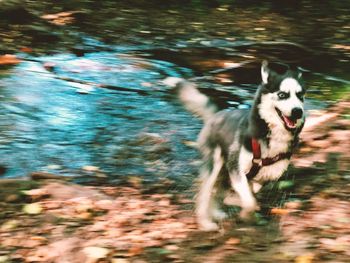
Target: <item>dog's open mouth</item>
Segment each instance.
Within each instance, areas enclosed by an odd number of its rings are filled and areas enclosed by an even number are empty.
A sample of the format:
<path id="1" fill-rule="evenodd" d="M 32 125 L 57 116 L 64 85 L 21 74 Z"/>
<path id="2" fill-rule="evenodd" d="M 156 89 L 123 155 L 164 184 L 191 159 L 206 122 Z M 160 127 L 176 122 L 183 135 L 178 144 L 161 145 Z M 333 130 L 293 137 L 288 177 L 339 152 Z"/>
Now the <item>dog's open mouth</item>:
<path id="1" fill-rule="evenodd" d="M 279 109 L 275 108 L 278 114 L 284 123 L 287 128 L 291 129 L 295 129 L 297 126 L 297 120 L 295 120 L 295 121 L 288 117 L 282 114 L 282 113 Z"/>

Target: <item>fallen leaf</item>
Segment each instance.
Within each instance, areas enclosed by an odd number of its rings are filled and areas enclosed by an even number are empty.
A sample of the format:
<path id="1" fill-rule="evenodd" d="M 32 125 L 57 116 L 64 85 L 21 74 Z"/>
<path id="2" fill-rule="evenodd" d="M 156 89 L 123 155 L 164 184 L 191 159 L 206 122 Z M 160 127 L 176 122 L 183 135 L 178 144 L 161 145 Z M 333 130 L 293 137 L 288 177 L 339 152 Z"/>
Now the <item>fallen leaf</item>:
<path id="1" fill-rule="evenodd" d="M 22 239 L 21 241 L 20 239 L 19 246 L 27 248 L 34 248 L 40 246 L 42 244 L 42 240 L 28 239 Z"/>
<path id="2" fill-rule="evenodd" d="M 280 215 L 284 215 L 289 213 L 289 210 L 281 208 L 272 208 L 271 210 L 271 214 Z"/>
<path id="3" fill-rule="evenodd" d="M 230 245 L 236 245 L 240 243 L 240 239 L 236 238 L 229 238 L 225 243 L 225 244 Z"/>
<path id="4" fill-rule="evenodd" d="M 312 263 L 313 261 L 314 255 L 310 253 L 309 252 L 308 254 L 297 256 L 295 260 L 295 263 Z"/>
<path id="5" fill-rule="evenodd" d="M 33 49 L 29 47 L 24 47 L 20 48 L 21 53 L 22 52 L 29 53 L 33 52 Z"/>
<path id="6" fill-rule="evenodd" d="M 30 196 L 33 199 L 38 199 L 42 197 L 47 196 L 49 194 L 47 190 L 46 189 L 42 189 L 38 188 L 40 189 L 34 189 L 23 191 L 22 192 L 26 195 Z"/>
<path id="7" fill-rule="evenodd" d="M 129 263 L 130 261 L 124 258 L 113 258 L 111 261 L 111 263 Z"/>
<path id="8" fill-rule="evenodd" d="M 65 11 L 67 12 L 62 12 L 54 14 L 50 14 L 42 15 L 41 18 L 42 18 L 49 21 L 49 22 L 59 26 L 61 25 L 65 25 L 73 22 L 74 20 L 74 19 L 72 15 L 77 12 L 69 12 Z"/>
<path id="9" fill-rule="evenodd" d="M 179 246 L 175 245 L 166 245 L 164 248 L 171 251 L 175 251 L 179 249 Z"/>
<path id="10" fill-rule="evenodd" d="M 224 12 L 229 10 L 227 6 L 221 6 L 223 7 L 218 7 L 217 10 L 223 12 Z"/>
<path id="11" fill-rule="evenodd" d="M 290 209 L 299 209 L 301 207 L 302 203 L 301 201 L 290 201 L 284 204 L 285 208 Z"/>
<path id="12" fill-rule="evenodd" d="M 143 247 L 139 246 L 133 246 L 135 247 L 131 247 L 128 252 L 128 256 L 132 257 L 138 255 L 139 255 L 144 251 Z"/>
<path id="13" fill-rule="evenodd" d="M 350 50 L 350 45 L 335 44 L 332 46 L 330 47 L 334 49 L 339 49 Z"/>
<path id="14" fill-rule="evenodd" d="M 12 220 L 7 221 L 1 225 L 1 230 L 3 231 L 7 231 L 13 229 L 14 229 L 21 223 L 17 220 L 14 219 Z"/>
<path id="15" fill-rule="evenodd" d="M 110 250 L 102 247 L 98 247 L 92 246 L 90 247 L 85 247 L 83 250 L 83 251 L 89 259 L 101 259 L 107 257 L 108 253 L 109 255 Z"/>
<path id="16" fill-rule="evenodd" d="M 160 200 L 156 203 L 160 206 L 169 206 L 170 204 L 170 200 L 168 199 L 162 199 Z"/>
<path id="17" fill-rule="evenodd" d="M 99 200 L 94 203 L 94 204 L 97 209 L 106 210 L 111 210 L 115 207 L 113 202 L 111 202 L 113 201 L 108 199 L 106 200 Z"/>
<path id="18" fill-rule="evenodd" d="M 42 211 L 42 206 L 38 203 L 33 203 L 29 204 L 26 204 L 23 208 L 23 212 L 27 213 L 28 214 L 40 214 Z"/>
<path id="19" fill-rule="evenodd" d="M 32 240 L 34 240 L 44 242 L 47 240 L 45 237 L 39 236 L 33 236 L 29 238 Z"/>
<path id="20" fill-rule="evenodd" d="M 9 256 L 5 255 L 1 255 L 0 258 L 0 263 L 5 263 L 10 262 L 10 260 Z"/>
<path id="21" fill-rule="evenodd" d="M 15 55 L 8 54 L 4 54 L 6 55 L 1 55 L 0 58 L 0 65 L 15 65 L 21 62 L 20 58 L 19 60 Z"/>
<path id="22" fill-rule="evenodd" d="M 347 242 L 345 242 L 340 238 L 335 239 L 325 238 L 320 238 L 319 241 L 325 249 L 335 252 L 339 252 L 346 251 L 348 247 L 348 246 Z"/>
<path id="23" fill-rule="evenodd" d="M 81 213 L 75 216 L 78 218 L 85 220 L 92 218 L 92 214 L 88 212 L 85 212 Z"/>

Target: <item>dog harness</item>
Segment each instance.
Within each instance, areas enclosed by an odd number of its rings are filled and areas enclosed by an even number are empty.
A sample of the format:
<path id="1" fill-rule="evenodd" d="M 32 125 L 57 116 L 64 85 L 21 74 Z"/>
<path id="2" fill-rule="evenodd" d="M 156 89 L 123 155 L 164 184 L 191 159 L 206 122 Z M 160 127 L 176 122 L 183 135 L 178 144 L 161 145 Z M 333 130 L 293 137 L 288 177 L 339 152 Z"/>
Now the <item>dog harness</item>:
<path id="1" fill-rule="evenodd" d="M 281 153 L 271 158 L 267 158 L 261 159 L 261 148 L 259 143 L 257 139 L 253 138 L 252 137 L 251 141 L 253 156 L 252 162 L 252 166 L 250 170 L 246 175 L 248 180 L 250 180 L 254 178 L 258 173 L 263 166 L 266 166 L 271 165 L 281 160 L 286 159 L 290 159 L 292 152 Z"/>

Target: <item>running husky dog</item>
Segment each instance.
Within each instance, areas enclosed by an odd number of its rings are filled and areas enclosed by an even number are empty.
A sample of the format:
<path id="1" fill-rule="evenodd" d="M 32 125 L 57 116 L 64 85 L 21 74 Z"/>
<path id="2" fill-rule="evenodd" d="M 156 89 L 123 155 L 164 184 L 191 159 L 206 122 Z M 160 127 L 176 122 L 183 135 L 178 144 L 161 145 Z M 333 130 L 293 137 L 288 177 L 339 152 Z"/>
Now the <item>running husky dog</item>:
<path id="1" fill-rule="evenodd" d="M 197 219 L 200 229 L 207 231 L 218 230 L 217 221 L 224 219 L 226 215 L 220 208 L 220 203 L 239 205 L 241 208 L 240 217 L 247 220 L 255 210 L 259 209 L 253 193 L 257 193 L 265 181 L 278 179 L 286 170 L 289 164 L 292 151 L 297 143 L 299 134 L 304 124 L 304 116 L 303 102 L 305 91 L 301 83 L 301 72 L 289 70 L 283 74 L 279 74 L 269 68 L 268 63 L 264 61 L 261 68 L 262 83 L 257 90 L 254 102 L 251 109 L 228 110 L 218 111 L 216 106 L 204 94 L 200 93 L 192 83 L 178 80 L 176 87 L 180 98 L 186 108 L 204 120 L 204 126 L 199 136 L 198 141 L 199 148 L 203 156 L 203 164 L 200 174 L 201 183 L 196 202 L 196 211 Z M 227 179 L 235 193 L 234 195 L 229 195 L 219 182 Z"/>

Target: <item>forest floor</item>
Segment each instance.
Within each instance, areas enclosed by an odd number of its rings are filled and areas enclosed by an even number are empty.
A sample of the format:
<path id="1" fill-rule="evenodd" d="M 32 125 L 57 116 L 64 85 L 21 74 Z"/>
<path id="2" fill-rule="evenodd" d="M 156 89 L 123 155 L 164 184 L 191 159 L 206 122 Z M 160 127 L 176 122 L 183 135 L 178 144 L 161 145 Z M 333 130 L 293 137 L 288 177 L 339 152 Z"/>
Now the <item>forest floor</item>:
<path id="1" fill-rule="evenodd" d="M 185 192 L 175 192 L 172 181 L 164 181 L 154 185 L 144 185 L 136 178 L 131 178 L 125 185 L 115 186 L 87 186 L 75 184 L 55 175 L 37 172 L 32 174 L 30 180 L 22 179 L 5 179 L 1 180 L 0 247 L 0 262 L 112 262 L 116 263 L 137 262 L 233 262 L 330 262 L 348 262 L 350 255 L 350 200 L 350 166 L 350 141 L 350 100 L 344 100 L 326 110 L 310 112 L 305 129 L 302 134 L 301 148 L 293 159 L 293 166 L 289 173 L 294 176 L 292 191 L 287 199 L 284 190 L 286 183 L 280 184 L 276 196 L 280 205 L 269 204 L 263 219 L 258 220 L 256 224 L 245 224 L 235 221 L 235 216 L 222 223 L 220 231 L 208 233 L 198 231 L 193 212 L 193 197 L 194 187 Z M 95 167 L 89 167 L 93 174 Z M 263 202 L 263 197 L 259 196 L 259 201 Z"/>

